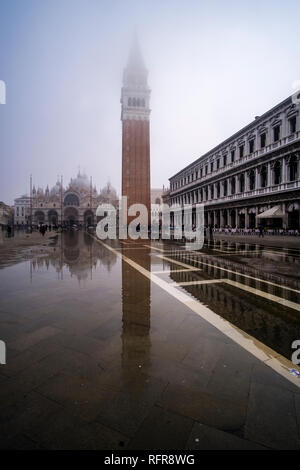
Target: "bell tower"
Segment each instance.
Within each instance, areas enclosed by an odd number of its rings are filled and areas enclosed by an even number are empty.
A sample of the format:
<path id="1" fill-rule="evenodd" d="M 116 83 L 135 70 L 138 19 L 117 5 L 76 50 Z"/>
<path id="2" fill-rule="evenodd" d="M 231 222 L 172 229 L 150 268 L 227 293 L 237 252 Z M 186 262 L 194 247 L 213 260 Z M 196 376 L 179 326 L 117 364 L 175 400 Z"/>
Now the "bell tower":
<path id="1" fill-rule="evenodd" d="M 147 207 L 148 213 L 148 220 L 143 223 L 149 226 L 151 217 L 150 208 L 150 131 L 149 127 L 150 109 L 149 110 L 150 90 L 147 81 L 148 72 L 144 64 L 136 35 L 131 47 L 127 65 L 123 74 L 123 84 L 121 92 L 121 97 L 122 145 L 122 196 L 127 196 L 128 209 L 133 204 L 143 204 Z M 128 217 L 128 222 L 134 217 Z"/>

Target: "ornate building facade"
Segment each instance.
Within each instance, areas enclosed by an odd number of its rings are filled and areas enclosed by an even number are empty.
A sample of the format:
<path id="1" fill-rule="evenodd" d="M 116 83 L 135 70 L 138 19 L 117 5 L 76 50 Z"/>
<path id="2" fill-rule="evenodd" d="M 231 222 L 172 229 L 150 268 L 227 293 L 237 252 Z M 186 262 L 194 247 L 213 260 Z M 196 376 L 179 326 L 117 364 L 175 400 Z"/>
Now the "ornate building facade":
<path id="1" fill-rule="evenodd" d="M 299 161 L 300 151 L 300 127 L 299 106 L 293 103 L 291 96 L 261 116 L 256 117 L 254 121 L 170 178 L 170 190 L 168 197 L 171 204 L 189 204 L 204 203 L 205 215 L 205 225 L 212 225 L 219 228 L 227 227 L 251 229 L 261 223 L 265 226 L 293 229 L 299 229 L 300 189 Z"/>
<path id="2" fill-rule="evenodd" d="M 148 221 L 144 222 L 149 225 L 150 219 L 150 136 L 149 123 L 150 111 L 149 107 L 150 91 L 147 82 L 147 77 L 148 73 L 143 61 L 136 37 L 131 49 L 127 66 L 124 71 L 123 80 L 123 85 L 121 93 L 121 103 L 122 109 L 121 113 L 122 127 L 122 196 L 127 196 L 128 208 L 133 204 L 144 204 L 148 210 Z"/>
<path id="3" fill-rule="evenodd" d="M 98 194 L 96 187 L 92 187 L 91 182 L 85 174 L 78 172 L 77 178 L 71 178 L 69 185 L 65 189 L 62 185 L 62 181 L 58 181 L 50 190 L 48 184 L 45 190 L 42 188 L 33 186 L 31 197 L 19 198 L 15 200 L 15 210 L 16 216 L 15 221 L 16 225 L 30 223 L 30 218 L 32 213 L 32 224 L 70 225 L 74 224 L 87 226 L 96 224 L 96 211 L 99 204 L 104 203 L 108 203 L 113 204 L 116 208 L 118 198 L 115 190 L 109 182 Z M 21 204 L 24 209 L 23 213 L 19 212 L 19 218 L 17 218 L 17 206 Z M 26 215 L 23 220 L 20 218 Z"/>

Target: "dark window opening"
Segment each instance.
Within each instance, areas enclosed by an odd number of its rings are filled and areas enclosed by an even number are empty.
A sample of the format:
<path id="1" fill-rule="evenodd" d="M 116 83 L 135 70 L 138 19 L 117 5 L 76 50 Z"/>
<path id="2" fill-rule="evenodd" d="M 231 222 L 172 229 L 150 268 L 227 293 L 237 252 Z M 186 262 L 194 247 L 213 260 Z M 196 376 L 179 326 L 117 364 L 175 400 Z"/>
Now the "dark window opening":
<path id="1" fill-rule="evenodd" d="M 290 119 L 289 118 L 290 133 L 292 134 L 296 132 L 296 116 L 295 116 Z"/>
<path id="2" fill-rule="evenodd" d="M 236 183 L 235 178 L 232 178 L 231 181 L 231 194 L 235 194 L 236 190 Z"/>
<path id="3" fill-rule="evenodd" d="M 241 145 L 239 148 L 239 158 L 243 158 L 244 154 L 244 145 Z"/>
<path id="4" fill-rule="evenodd" d="M 264 165 L 261 170 L 261 186 L 262 188 L 266 187 L 268 182 L 267 179 L 267 167 Z"/>
<path id="5" fill-rule="evenodd" d="M 234 162 L 235 158 L 235 150 L 232 150 L 231 153 L 231 162 Z"/>
<path id="6" fill-rule="evenodd" d="M 261 148 L 264 148 L 266 145 L 266 135 L 264 132 L 262 135 L 261 133 L 260 140 Z"/>
<path id="7" fill-rule="evenodd" d="M 274 184 L 277 185 L 281 183 L 281 165 L 279 161 L 277 161 L 274 166 Z"/>
<path id="8" fill-rule="evenodd" d="M 255 171 L 253 170 L 251 170 L 249 176 L 249 188 L 250 190 L 254 190 L 255 188 Z"/>
<path id="9" fill-rule="evenodd" d="M 245 188 L 245 178 L 243 173 L 240 177 L 240 192 L 244 192 Z"/>
<path id="10" fill-rule="evenodd" d="M 273 134 L 274 142 L 277 142 L 280 138 L 280 126 L 278 125 L 279 126 L 275 126 L 273 130 Z"/>
<path id="11" fill-rule="evenodd" d="M 228 188 L 227 180 L 225 180 L 223 186 L 224 197 L 225 196 L 227 196 Z"/>
<path id="12" fill-rule="evenodd" d="M 251 155 L 254 151 L 254 139 L 253 139 L 249 141 L 249 152 Z"/>
<path id="13" fill-rule="evenodd" d="M 296 180 L 297 178 L 297 165 L 298 167 L 297 159 L 295 155 L 293 155 L 290 160 L 289 167 L 289 180 L 292 181 Z"/>

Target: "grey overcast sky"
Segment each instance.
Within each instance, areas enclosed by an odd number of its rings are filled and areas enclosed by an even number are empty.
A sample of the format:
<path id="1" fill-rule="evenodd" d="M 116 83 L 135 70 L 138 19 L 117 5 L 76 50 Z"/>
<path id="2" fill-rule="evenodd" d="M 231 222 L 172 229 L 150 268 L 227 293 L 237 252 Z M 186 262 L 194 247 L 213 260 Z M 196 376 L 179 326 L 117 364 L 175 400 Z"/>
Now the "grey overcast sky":
<path id="1" fill-rule="evenodd" d="M 5 81 L 7 89 L 7 104 L 0 106 L 0 147 L 1 163 L 0 200 L 12 204 L 14 198 L 29 190 L 29 176 L 32 172 L 35 186 L 54 186 L 58 175 L 63 174 L 65 184 L 77 173 L 79 165 L 93 180 L 99 190 L 109 180 L 120 191 L 121 167 L 121 142 L 120 95 L 123 68 L 126 64 L 133 32 L 137 28 L 141 48 L 149 74 L 149 84 L 152 90 L 151 101 L 151 187 L 167 186 L 169 177 L 270 108 L 293 93 L 292 83 L 300 79 L 299 45 L 300 41 L 300 2 L 293 0 L 210 1 L 144 0 L 135 1 L 93 0 L 0 0 L 0 80 Z"/>

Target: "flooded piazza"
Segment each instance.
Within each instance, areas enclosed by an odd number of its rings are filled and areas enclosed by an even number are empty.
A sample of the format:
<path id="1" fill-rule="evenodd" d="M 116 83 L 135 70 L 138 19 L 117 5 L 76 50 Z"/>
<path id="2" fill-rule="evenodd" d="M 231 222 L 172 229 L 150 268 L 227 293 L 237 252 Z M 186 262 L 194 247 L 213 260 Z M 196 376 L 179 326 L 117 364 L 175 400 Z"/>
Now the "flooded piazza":
<path id="1" fill-rule="evenodd" d="M 10 249 L 1 251 L 0 270 L 0 314 L 1 336 L 7 347 L 7 361 L 0 369 L 0 440 L 2 448 L 53 449 L 300 449 L 300 380 L 290 373 L 292 349 L 291 343 L 300 337 L 299 311 L 300 281 L 300 249 L 264 245 L 257 238 L 251 243 L 236 242 L 230 239 L 206 241 L 201 251 L 187 251 L 183 245 L 169 241 L 127 240 L 99 241 L 94 233 L 78 231 L 53 234 L 33 249 L 27 246 L 18 251 L 17 258 Z M 1 240 L 9 248 L 15 241 Z"/>

